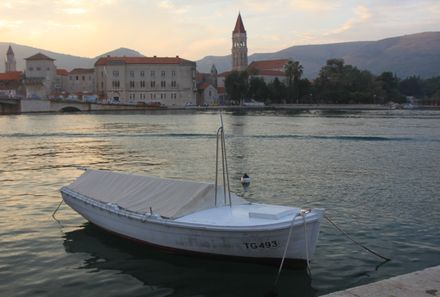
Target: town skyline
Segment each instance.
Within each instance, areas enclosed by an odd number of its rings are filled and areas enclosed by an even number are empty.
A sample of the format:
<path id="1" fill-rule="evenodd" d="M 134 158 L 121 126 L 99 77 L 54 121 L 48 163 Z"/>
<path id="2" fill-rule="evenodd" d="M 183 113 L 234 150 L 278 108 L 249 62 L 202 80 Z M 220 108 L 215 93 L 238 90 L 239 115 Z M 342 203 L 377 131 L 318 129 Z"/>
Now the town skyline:
<path id="1" fill-rule="evenodd" d="M 230 40 L 231 26 L 240 11 L 248 33 L 249 54 L 260 52 L 274 52 L 294 45 L 317 44 L 357 41 L 377 40 L 389 37 L 420 32 L 440 30 L 440 3 L 430 0 L 414 1 L 331 1 L 277 0 L 269 2 L 265 1 L 227 1 L 221 0 L 203 1 L 133 1 L 105 0 L 89 2 L 83 1 L 62 0 L 54 1 L 46 0 L 38 2 L 24 0 L 19 2 L 11 1 L 3 1 L 0 5 L 0 40 L 58 52 L 86 57 L 94 57 L 117 48 L 124 47 L 136 50 L 147 56 L 173 56 L 178 55 L 194 61 L 210 55 L 230 55 L 231 47 Z"/>

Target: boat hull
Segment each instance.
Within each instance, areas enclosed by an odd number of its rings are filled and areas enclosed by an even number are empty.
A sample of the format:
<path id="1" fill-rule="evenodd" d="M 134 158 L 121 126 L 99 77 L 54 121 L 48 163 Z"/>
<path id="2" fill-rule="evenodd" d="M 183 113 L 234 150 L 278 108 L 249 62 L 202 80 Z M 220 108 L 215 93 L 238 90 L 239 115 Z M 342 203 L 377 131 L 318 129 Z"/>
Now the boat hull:
<path id="1" fill-rule="evenodd" d="M 286 255 L 286 263 L 292 266 L 305 266 L 307 259 L 310 260 L 314 252 L 319 232 L 320 219 L 323 213 L 317 213 L 307 218 L 298 217 L 293 225 L 288 224 L 273 226 L 260 226 L 256 228 L 241 228 L 211 226 L 192 224 L 187 224 L 150 215 L 132 214 L 105 204 L 98 203 L 61 191 L 64 201 L 87 220 L 103 229 L 121 236 L 153 246 L 186 254 L 197 254 L 214 257 L 227 257 L 254 262 L 279 263 L 285 249 L 289 235 L 290 229 L 292 229 Z M 304 229 L 304 220 L 307 224 Z"/>

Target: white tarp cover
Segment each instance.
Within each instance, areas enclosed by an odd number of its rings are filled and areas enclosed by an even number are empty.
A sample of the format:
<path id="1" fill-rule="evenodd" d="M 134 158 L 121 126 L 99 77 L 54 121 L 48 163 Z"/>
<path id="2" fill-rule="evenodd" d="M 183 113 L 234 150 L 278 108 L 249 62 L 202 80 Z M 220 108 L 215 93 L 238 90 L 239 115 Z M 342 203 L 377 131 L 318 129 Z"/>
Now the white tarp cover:
<path id="1" fill-rule="evenodd" d="M 67 188 L 75 192 L 102 202 L 109 203 L 114 203 L 128 210 L 140 213 L 150 213 L 150 206 L 154 212 L 164 217 L 175 219 L 198 211 L 215 207 L 215 186 L 212 184 L 197 182 L 176 180 L 113 172 L 101 170 L 86 170 L 83 174 L 70 184 Z M 224 205 L 223 185 L 218 186 L 217 206 Z M 243 204 L 248 203 L 247 201 L 231 193 L 232 204 Z"/>

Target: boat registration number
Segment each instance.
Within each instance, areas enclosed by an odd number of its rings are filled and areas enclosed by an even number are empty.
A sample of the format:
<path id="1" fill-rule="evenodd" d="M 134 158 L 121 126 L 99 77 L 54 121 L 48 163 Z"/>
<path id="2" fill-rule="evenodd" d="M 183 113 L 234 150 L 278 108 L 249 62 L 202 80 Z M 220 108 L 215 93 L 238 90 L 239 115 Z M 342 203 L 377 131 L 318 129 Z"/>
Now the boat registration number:
<path id="1" fill-rule="evenodd" d="M 264 249 L 273 248 L 277 248 L 279 245 L 278 241 L 266 241 L 264 242 L 244 242 L 245 247 L 248 249 Z"/>

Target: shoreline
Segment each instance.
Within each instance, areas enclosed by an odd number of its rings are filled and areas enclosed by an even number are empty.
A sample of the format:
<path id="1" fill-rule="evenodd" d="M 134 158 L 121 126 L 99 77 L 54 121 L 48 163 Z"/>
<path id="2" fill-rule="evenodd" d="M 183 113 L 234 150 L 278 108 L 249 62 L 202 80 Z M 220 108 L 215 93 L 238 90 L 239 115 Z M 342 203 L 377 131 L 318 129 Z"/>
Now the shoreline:
<path id="1" fill-rule="evenodd" d="M 299 112 L 316 111 L 376 111 L 409 110 L 428 110 L 433 111 L 440 110 L 440 106 L 416 106 L 409 108 L 405 108 L 401 106 L 370 104 L 282 104 L 262 106 L 240 106 L 236 105 L 214 106 L 187 106 L 153 107 L 138 105 L 110 104 L 88 103 L 84 102 L 68 101 L 34 100 L 25 100 L 15 101 L 0 102 L 0 115 L 34 114 L 45 113 L 71 113 L 118 112 L 122 111 L 126 112 L 143 111 L 212 111 L 221 110 L 242 112 L 253 111 L 295 111 Z"/>

